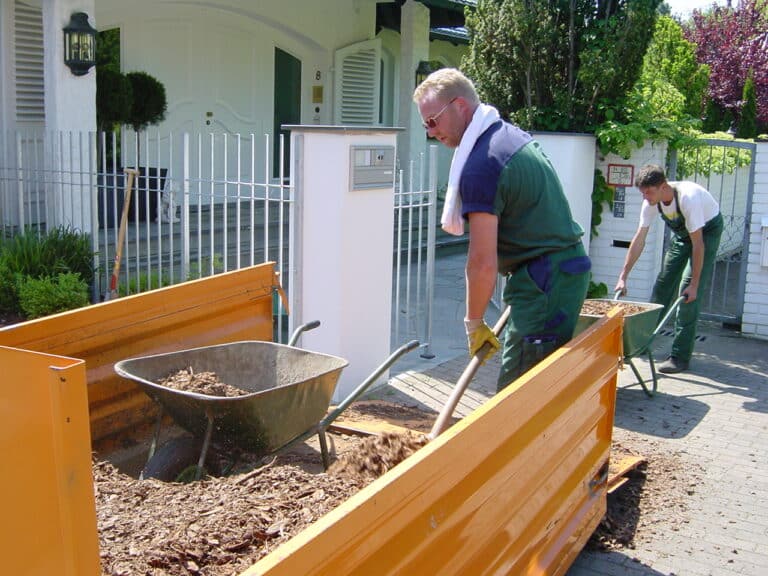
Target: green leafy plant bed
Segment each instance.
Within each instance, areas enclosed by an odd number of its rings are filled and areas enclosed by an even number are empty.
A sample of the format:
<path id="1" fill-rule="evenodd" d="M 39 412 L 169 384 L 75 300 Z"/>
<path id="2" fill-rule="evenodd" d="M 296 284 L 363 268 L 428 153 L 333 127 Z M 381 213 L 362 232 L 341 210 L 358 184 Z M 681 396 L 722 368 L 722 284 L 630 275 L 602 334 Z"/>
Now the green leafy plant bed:
<path id="1" fill-rule="evenodd" d="M 66 227 L 59 227 L 45 233 L 35 229 L 30 229 L 0 243 L 0 314 L 13 320 L 34 318 L 87 305 L 89 301 L 89 288 L 94 278 L 93 257 L 90 236 Z"/>

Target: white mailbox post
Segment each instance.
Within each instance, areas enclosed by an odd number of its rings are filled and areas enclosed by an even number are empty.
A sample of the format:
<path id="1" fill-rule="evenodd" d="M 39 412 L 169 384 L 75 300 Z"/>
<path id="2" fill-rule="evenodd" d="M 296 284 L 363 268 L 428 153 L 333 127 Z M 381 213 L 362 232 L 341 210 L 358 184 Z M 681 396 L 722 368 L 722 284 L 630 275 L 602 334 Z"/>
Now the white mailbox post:
<path id="1" fill-rule="evenodd" d="M 293 286 L 289 286 L 290 328 L 318 319 L 322 326 L 303 334 L 299 343 L 302 348 L 337 355 L 349 360 L 349 366 L 343 371 L 334 398 L 335 402 L 343 399 L 377 369 L 390 354 L 393 252 L 395 164 L 397 128 L 298 125 L 282 127 L 291 131 L 292 171 L 295 193 L 295 221 L 292 227 L 296 268 Z"/>

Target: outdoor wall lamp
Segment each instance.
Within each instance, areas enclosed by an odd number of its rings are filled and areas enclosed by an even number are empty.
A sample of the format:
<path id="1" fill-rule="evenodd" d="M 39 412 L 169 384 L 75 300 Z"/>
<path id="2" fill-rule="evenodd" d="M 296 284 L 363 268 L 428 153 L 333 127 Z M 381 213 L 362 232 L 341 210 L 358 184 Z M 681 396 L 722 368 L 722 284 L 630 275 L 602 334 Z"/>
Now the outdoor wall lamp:
<path id="1" fill-rule="evenodd" d="M 64 62 L 71 70 L 74 75 L 79 76 L 85 75 L 91 67 L 95 65 L 96 31 L 88 22 L 88 15 L 82 12 L 72 13 L 69 24 L 64 29 Z"/>
<path id="2" fill-rule="evenodd" d="M 415 72 L 415 82 L 416 86 L 420 85 L 429 75 L 433 71 L 428 61 L 420 61 L 417 68 Z"/>

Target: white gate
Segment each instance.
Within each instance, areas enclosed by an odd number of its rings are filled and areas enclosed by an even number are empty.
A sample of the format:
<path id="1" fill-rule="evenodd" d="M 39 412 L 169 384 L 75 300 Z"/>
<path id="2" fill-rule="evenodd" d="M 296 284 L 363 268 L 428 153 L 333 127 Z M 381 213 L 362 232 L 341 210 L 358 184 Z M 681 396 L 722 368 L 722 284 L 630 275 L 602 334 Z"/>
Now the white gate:
<path id="1" fill-rule="evenodd" d="M 669 170 L 670 180 L 692 180 L 707 188 L 718 202 L 724 221 L 724 227 L 713 273 L 707 293 L 702 295 L 701 317 L 728 323 L 740 324 L 743 311 L 749 244 L 749 224 L 751 219 L 754 182 L 756 144 L 749 142 L 741 142 L 728 140 L 704 139 L 695 146 L 671 152 Z"/>

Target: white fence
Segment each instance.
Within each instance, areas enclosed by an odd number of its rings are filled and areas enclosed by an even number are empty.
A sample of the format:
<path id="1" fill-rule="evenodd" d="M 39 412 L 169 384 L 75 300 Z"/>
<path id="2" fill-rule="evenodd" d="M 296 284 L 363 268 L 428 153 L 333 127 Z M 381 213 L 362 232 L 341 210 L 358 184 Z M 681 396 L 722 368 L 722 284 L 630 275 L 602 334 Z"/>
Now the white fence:
<path id="1" fill-rule="evenodd" d="M 125 133 L 121 136 L 90 133 L 55 133 L 31 130 L 0 133 L 0 238 L 6 238 L 27 229 L 41 232 L 61 225 L 91 234 L 96 272 L 92 298 L 95 303 L 109 295 L 125 199 L 129 196 L 125 234 L 117 286 L 120 295 L 131 294 L 264 262 L 275 261 L 285 289 L 296 273 L 291 246 L 291 225 L 295 207 L 284 139 L 275 148 L 268 135 Z M 428 161 L 424 157 L 398 173 L 395 188 L 393 343 L 412 338 L 420 339 L 428 357 L 431 329 L 435 236 L 436 147 L 432 147 Z M 125 167 L 141 166 L 128 195 Z M 282 304 L 276 298 L 275 311 L 277 318 L 283 318 Z M 277 322 L 277 337 L 284 341 L 283 322 Z M 107 151 L 119 149 L 124 163 Z"/>

